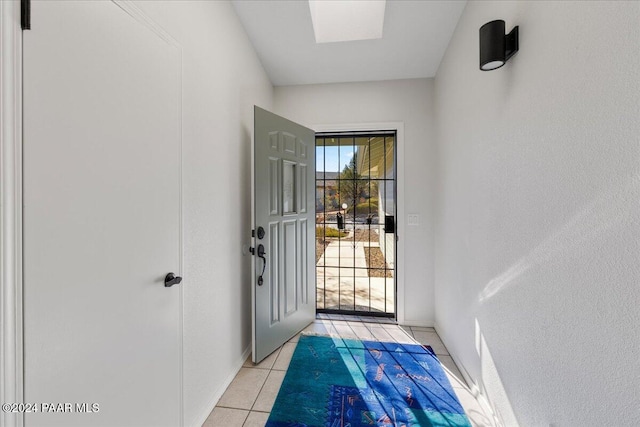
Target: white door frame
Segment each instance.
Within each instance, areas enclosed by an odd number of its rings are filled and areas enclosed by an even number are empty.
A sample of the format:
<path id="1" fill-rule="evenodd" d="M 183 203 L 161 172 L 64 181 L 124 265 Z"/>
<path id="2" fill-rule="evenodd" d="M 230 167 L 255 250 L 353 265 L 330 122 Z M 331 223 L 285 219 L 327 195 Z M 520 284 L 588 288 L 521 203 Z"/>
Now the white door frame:
<path id="1" fill-rule="evenodd" d="M 404 293 L 405 285 L 404 279 L 405 248 L 404 244 L 405 240 L 405 224 L 404 220 L 405 210 L 404 185 L 404 122 L 372 122 L 368 123 L 332 124 L 314 125 L 310 127 L 316 132 L 338 132 L 361 131 L 395 131 L 397 144 L 396 175 L 396 186 L 397 190 L 396 199 L 397 212 L 396 233 L 397 240 L 396 245 L 397 252 L 396 257 L 395 269 L 397 289 L 396 300 L 396 319 L 399 324 L 403 324 L 405 320 L 405 297 Z"/>
<path id="2" fill-rule="evenodd" d="M 0 107 L 0 172 L 0 233 L 1 237 L 0 250 L 0 288 L 2 305 L 0 309 L 2 325 L 0 350 L 2 363 L 0 367 L 0 403 L 23 403 L 23 334 L 22 311 L 22 143 L 22 51 L 21 6 L 20 1 L 0 1 L 0 98 L 2 103 Z M 21 414 L 4 412 L 0 413 L 0 427 L 23 426 L 23 418 Z"/>

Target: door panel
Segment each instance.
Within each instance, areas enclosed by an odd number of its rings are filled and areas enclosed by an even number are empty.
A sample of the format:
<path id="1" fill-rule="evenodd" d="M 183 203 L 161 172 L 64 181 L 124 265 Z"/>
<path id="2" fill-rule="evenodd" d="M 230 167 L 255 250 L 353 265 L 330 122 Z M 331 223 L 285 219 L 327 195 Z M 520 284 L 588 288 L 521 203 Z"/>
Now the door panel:
<path id="1" fill-rule="evenodd" d="M 310 245 L 314 231 L 313 184 L 314 151 L 308 148 L 314 144 L 315 135 L 313 131 L 255 106 L 254 190 L 255 227 L 263 227 L 266 233 L 262 239 L 255 237 L 256 255 L 261 254 L 260 245 L 264 246 L 265 260 L 256 256 L 253 289 L 253 362 L 259 362 L 312 322 L 315 316 L 315 271 L 309 267 L 313 262 L 315 247 Z M 267 263 L 263 274 L 263 263 Z M 261 285 L 259 280 L 261 276 L 263 280 Z"/>
<path id="2" fill-rule="evenodd" d="M 32 30 L 24 33 L 24 246 L 25 401 L 32 402 L 99 404 L 98 413 L 48 413 L 26 414 L 25 426 L 77 426 L 96 425 L 175 426 L 181 424 L 181 286 L 164 287 L 164 276 L 171 271 L 180 276 L 181 260 L 180 178 L 181 174 L 180 105 L 180 49 L 168 42 L 113 2 L 46 1 L 32 3 Z"/>

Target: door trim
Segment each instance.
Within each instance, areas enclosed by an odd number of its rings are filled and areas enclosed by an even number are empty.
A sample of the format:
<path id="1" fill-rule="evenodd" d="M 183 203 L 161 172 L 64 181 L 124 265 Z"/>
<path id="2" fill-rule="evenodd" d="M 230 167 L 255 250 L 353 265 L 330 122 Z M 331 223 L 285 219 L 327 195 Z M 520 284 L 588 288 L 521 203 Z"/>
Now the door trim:
<path id="1" fill-rule="evenodd" d="M 0 252 L 0 290 L 2 297 L 1 315 L 2 321 L 0 382 L 4 385 L 0 388 L 0 402 L 5 403 L 23 403 L 24 378 L 23 369 L 23 287 L 22 276 L 23 270 L 22 249 L 23 243 L 22 226 L 22 33 L 20 22 L 21 3 L 17 1 L 1 1 L 0 6 L 0 92 L 2 96 L 0 111 L 0 156 L 2 175 L 0 181 L 0 233 L 1 237 Z M 0 426 L 22 426 L 24 422 L 22 414 L 3 413 L 0 416 Z"/>
<path id="2" fill-rule="evenodd" d="M 399 324 L 405 323 L 405 296 L 404 292 L 405 286 L 404 270 L 405 254 L 405 224 L 404 220 L 405 212 L 404 181 L 404 122 L 370 122 L 368 123 L 325 124 L 309 126 L 316 132 L 337 132 L 360 131 L 368 131 L 377 130 L 384 131 L 388 130 L 396 132 L 397 151 L 396 168 L 396 202 L 397 212 L 396 234 L 397 238 L 396 247 L 397 252 L 396 257 L 395 269 L 397 289 L 396 290 L 396 319 Z"/>

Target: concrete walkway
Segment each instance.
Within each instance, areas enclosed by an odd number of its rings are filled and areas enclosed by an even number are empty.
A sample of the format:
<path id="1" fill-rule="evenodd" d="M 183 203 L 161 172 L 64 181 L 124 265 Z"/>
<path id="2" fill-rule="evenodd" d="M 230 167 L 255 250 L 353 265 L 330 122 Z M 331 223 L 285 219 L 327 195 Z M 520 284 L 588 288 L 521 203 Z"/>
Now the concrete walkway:
<path id="1" fill-rule="evenodd" d="M 393 313 L 395 308 L 394 299 L 394 278 L 374 277 L 369 278 L 364 248 L 365 246 L 376 247 L 379 243 L 371 242 L 356 242 L 340 240 L 332 242 L 326 247 L 324 252 L 317 264 L 317 307 L 331 309 L 354 310 L 363 311 L 373 311 Z"/>

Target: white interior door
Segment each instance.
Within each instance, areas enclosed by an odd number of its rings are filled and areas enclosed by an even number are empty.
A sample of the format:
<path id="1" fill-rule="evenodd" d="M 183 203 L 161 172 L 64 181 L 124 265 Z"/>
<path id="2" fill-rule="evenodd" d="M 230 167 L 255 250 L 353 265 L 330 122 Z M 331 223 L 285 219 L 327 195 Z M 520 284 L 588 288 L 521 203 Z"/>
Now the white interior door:
<path id="1" fill-rule="evenodd" d="M 181 274 L 181 129 L 180 49 L 156 28 L 151 28 L 133 5 L 105 1 L 44 1 L 31 3 L 32 29 L 24 33 L 24 286 L 25 402 L 72 403 L 73 407 L 62 412 L 26 414 L 25 426 L 181 426 L 181 286 L 164 287 L 167 273 Z"/>
<path id="2" fill-rule="evenodd" d="M 259 362 L 312 322 L 315 316 L 315 189 L 314 185 L 315 157 L 315 135 L 314 131 L 255 106 L 254 113 L 254 209 L 255 217 L 253 305 L 253 362 Z"/>

